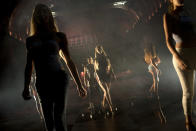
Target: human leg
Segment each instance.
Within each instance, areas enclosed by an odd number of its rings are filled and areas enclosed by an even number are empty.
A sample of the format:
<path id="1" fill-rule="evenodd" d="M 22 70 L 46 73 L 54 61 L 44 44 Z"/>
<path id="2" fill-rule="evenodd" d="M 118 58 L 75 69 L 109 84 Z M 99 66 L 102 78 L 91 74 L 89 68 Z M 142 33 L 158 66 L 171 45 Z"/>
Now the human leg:
<path id="1" fill-rule="evenodd" d="M 56 130 L 57 131 L 66 131 L 66 126 L 67 126 L 65 122 L 65 117 L 63 116 L 67 114 L 63 114 L 66 112 L 64 112 L 65 108 L 65 99 L 64 101 L 65 97 L 64 99 L 62 98 L 61 100 L 55 101 L 54 108 L 54 122 Z"/>
<path id="2" fill-rule="evenodd" d="M 96 78 L 99 88 L 100 86 L 101 92 L 102 93 L 104 94 L 100 96 L 102 96 L 102 98 L 101 105 L 103 109 L 105 109 L 105 105 L 106 95 L 106 91 L 104 87 L 103 88 L 103 84 L 100 79 L 98 74 L 96 72 L 95 74 Z"/>
<path id="3" fill-rule="evenodd" d="M 111 99 L 110 90 L 109 83 L 105 82 L 106 91 L 107 95 L 106 93 L 108 100 L 108 104 L 110 108 L 110 111 L 113 112 L 112 100 Z"/>
<path id="4" fill-rule="evenodd" d="M 104 88 L 102 83 L 100 81 L 100 87 L 103 93 L 102 103 L 102 107 L 105 108 L 105 102 L 107 98 L 106 99 L 107 96 L 105 88 Z"/>
<path id="5" fill-rule="evenodd" d="M 66 87 L 68 84 L 68 79 L 67 75 L 63 72 L 61 73 L 60 71 L 60 73 L 54 80 L 56 84 L 57 85 L 53 85 L 59 88 L 56 88 L 52 89 L 54 90 L 54 122 L 56 131 L 67 131 L 66 116 L 66 99 L 67 87 Z"/>
<path id="6" fill-rule="evenodd" d="M 156 92 L 156 80 L 155 75 L 153 71 L 149 71 L 151 74 L 153 79 L 153 83 L 149 91 L 152 92 Z"/>
<path id="7" fill-rule="evenodd" d="M 45 123 L 47 130 L 48 131 L 53 131 L 54 126 L 53 113 L 53 105 L 52 101 L 41 99 L 42 108 L 44 116 Z"/>
<path id="8" fill-rule="evenodd" d="M 183 93 L 182 102 L 184 113 L 186 121 L 186 125 L 187 131 L 194 131 L 195 129 L 194 125 L 193 127 L 192 118 L 192 107 L 194 92 L 194 70 L 192 69 L 185 70 L 181 70 L 178 66 L 176 61 L 174 57 L 173 60 L 174 67 L 176 71 L 180 81 Z"/>

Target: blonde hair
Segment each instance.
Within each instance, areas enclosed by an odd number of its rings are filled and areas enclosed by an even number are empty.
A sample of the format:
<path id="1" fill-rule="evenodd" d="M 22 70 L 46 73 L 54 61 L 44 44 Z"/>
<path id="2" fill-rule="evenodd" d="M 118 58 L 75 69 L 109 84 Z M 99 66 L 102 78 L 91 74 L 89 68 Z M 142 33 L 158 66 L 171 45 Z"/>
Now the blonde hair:
<path id="1" fill-rule="evenodd" d="M 147 64 L 148 64 L 152 63 L 150 61 L 153 57 L 152 52 L 151 54 L 151 50 L 150 52 L 146 47 L 144 50 L 144 59 Z"/>
<path id="2" fill-rule="evenodd" d="M 106 52 L 104 50 L 102 45 L 96 45 L 95 50 L 95 56 L 96 58 L 96 53 L 99 52 L 99 53 L 104 55 L 107 56 Z"/>
<path id="3" fill-rule="evenodd" d="M 159 57 L 157 55 L 156 50 L 154 44 L 152 47 L 152 51 L 149 49 L 145 48 L 144 51 L 144 59 L 147 64 L 150 64 L 151 62 L 151 60 L 156 61 L 158 63 L 160 63 L 161 62 Z"/>
<path id="4" fill-rule="evenodd" d="M 37 4 L 35 7 L 35 8 L 32 15 L 30 26 L 30 34 L 31 36 L 42 31 L 53 32 L 57 32 L 58 30 L 58 29 L 55 22 L 53 17 L 52 14 L 52 13 L 49 7 L 43 4 Z"/>

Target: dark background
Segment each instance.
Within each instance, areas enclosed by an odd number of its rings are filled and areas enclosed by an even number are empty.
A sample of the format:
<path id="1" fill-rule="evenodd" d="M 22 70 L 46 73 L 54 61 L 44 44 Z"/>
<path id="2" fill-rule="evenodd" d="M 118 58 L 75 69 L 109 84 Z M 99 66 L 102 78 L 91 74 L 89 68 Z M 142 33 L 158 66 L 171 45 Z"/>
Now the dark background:
<path id="1" fill-rule="evenodd" d="M 71 55 L 80 73 L 82 70 L 82 64 L 85 64 L 87 56 L 94 56 L 94 48 L 96 44 L 101 44 L 110 58 L 114 70 L 118 77 L 118 80 L 112 82 L 111 96 L 114 104 L 119 110 L 119 114 L 112 119 L 107 119 L 92 121 L 77 121 L 80 117 L 82 113 L 87 112 L 88 98 L 81 100 L 77 94 L 75 86 L 71 80 L 68 89 L 68 95 L 67 99 L 68 103 L 66 116 L 68 124 L 73 126 L 71 130 L 76 131 L 80 130 L 107 131 L 149 131 L 156 130 L 161 131 L 166 130 L 171 131 L 176 130 L 181 131 L 185 130 L 184 123 L 183 113 L 181 105 L 181 88 L 175 71 L 172 64 L 172 58 L 166 46 L 164 37 L 162 17 L 163 13 L 167 11 L 168 2 L 164 0 L 128 0 L 124 6 L 114 6 L 115 0 L 24 0 L 7 0 L 0 5 L 1 9 L 0 18 L 0 106 L 0 131 L 37 131 L 42 130 L 39 118 L 35 108 L 35 104 L 33 100 L 27 102 L 22 99 L 21 94 L 23 88 L 24 78 L 24 71 L 26 60 L 25 40 L 28 36 L 29 24 L 33 8 L 35 4 L 40 2 L 46 4 L 51 7 L 52 11 L 56 12 L 55 19 L 60 31 L 66 33 L 68 40 Z M 156 114 L 156 104 L 149 98 L 150 94 L 148 90 L 153 82 L 151 76 L 148 72 L 147 65 L 144 61 L 144 48 L 150 48 L 153 44 L 156 48 L 157 53 L 161 60 L 160 68 L 162 72 L 160 79 L 159 92 L 163 110 L 167 118 L 167 123 L 163 125 L 160 124 L 160 121 Z M 194 20 L 196 12 L 195 6 L 196 0 L 186 0 L 185 5 L 193 14 Z M 131 73 L 124 73 L 129 70 Z"/>

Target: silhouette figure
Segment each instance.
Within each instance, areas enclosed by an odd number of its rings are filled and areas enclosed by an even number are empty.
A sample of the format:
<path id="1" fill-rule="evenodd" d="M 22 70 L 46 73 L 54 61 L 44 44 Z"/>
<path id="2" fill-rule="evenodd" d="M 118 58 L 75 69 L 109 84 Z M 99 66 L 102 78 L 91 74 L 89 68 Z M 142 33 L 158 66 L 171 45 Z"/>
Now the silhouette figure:
<path id="1" fill-rule="evenodd" d="M 64 113 L 66 101 L 66 92 L 68 81 L 68 76 L 63 67 L 61 62 L 61 58 L 59 52 L 62 51 L 64 58 L 63 58 L 66 62 L 68 68 L 77 86 L 78 93 L 82 97 L 86 96 L 86 91 L 83 87 L 76 68 L 69 54 L 68 47 L 67 39 L 65 34 L 61 32 L 58 32 L 50 9 L 46 5 L 42 4 L 37 4 L 33 12 L 31 23 L 31 27 L 30 31 L 32 35 L 26 39 L 27 57 L 27 61 L 25 69 L 25 83 L 23 93 L 23 97 L 26 101 L 31 98 L 29 86 L 33 69 L 35 69 L 36 75 L 36 89 L 38 94 L 40 98 L 42 108 L 47 131 L 53 131 L 53 127 L 58 131 L 67 131 L 66 123 L 64 118 Z"/>

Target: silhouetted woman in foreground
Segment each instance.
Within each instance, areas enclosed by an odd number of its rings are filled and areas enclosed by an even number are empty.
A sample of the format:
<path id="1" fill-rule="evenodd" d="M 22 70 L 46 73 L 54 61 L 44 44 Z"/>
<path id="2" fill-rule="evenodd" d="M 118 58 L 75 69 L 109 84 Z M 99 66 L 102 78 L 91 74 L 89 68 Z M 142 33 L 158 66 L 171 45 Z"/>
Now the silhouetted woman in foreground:
<path id="1" fill-rule="evenodd" d="M 80 96 L 84 97 L 86 94 L 86 92 L 82 85 L 76 68 L 71 58 L 70 57 L 68 49 L 68 45 L 66 37 L 64 33 L 58 32 L 50 9 L 45 5 L 41 4 L 37 4 L 34 10 L 31 22 L 31 36 L 26 39 L 27 57 L 27 61 L 25 71 L 25 85 L 23 93 L 23 97 L 26 101 L 31 98 L 29 88 L 30 81 L 33 67 L 34 67 L 36 74 L 36 88 L 40 98 L 46 125 L 48 131 L 53 131 L 53 127 L 58 131 L 66 131 L 66 123 L 64 127 L 63 119 L 65 104 L 66 87 L 68 83 L 68 77 L 62 66 L 60 59 L 59 51 L 62 51 L 68 68 L 77 86 L 78 91 Z"/>

